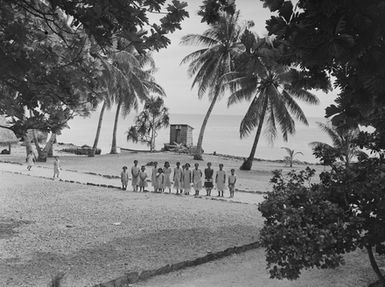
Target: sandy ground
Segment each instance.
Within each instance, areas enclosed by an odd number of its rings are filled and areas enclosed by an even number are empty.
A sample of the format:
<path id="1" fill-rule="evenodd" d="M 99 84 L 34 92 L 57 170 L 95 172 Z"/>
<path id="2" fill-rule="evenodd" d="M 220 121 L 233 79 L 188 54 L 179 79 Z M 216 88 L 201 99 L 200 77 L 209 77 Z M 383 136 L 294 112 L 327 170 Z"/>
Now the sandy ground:
<path id="1" fill-rule="evenodd" d="M 61 182 L 36 177 L 52 177 L 52 158 L 46 163 L 39 163 L 28 173 L 23 165 L 0 163 L 0 286 L 45 286 L 51 277 L 61 271 L 66 272 L 64 286 L 89 286 L 116 278 L 127 272 L 160 267 L 164 265 L 198 257 L 211 252 L 256 241 L 263 222 L 255 204 L 238 204 L 151 193 L 135 193 Z M 346 255 L 346 265 L 334 270 L 308 270 L 295 282 L 268 279 L 263 249 L 257 249 L 198 266 L 154 278 L 134 285 L 138 286 L 179 286 L 183 287 L 204 286 L 259 286 L 272 287 L 339 286 L 343 287 L 366 286 L 376 279 L 369 265 L 366 253 L 358 251 Z M 63 178 L 77 181 L 119 185 L 119 180 L 84 173 L 91 172 L 109 175 L 118 175 L 122 165 L 129 165 L 137 158 L 142 165 L 154 160 L 163 164 L 166 159 L 173 166 L 177 161 L 194 163 L 190 156 L 171 153 L 136 153 L 131 152 L 118 155 L 105 155 L 92 158 L 77 156 L 61 155 Z M 243 190 L 265 192 L 272 189 L 268 182 L 274 169 L 292 170 L 280 163 L 256 161 L 251 172 L 238 171 L 238 188 Z M 221 161 L 227 170 L 240 167 L 241 160 L 205 154 L 205 161 L 199 163 L 203 166 L 210 160 L 216 167 Z M 260 202 L 262 195 L 238 192 L 235 199 L 251 203 Z M 24 149 L 18 148 L 12 156 L 0 156 L 0 160 L 24 163 Z M 3 171 L 21 172 L 30 176 L 12 174 Z M 324 167 L 313 165 L 317 172 L 321 172 Z M 296 165 L 295 169 L 304 169 L 306 165 Z M 378 262 L 385 269 L 385 259 Z"/>
<path id="2" fill-rule="evenodd" d="M 117 188 L 121 188 L 121 183 L 119 178 L 106 178 L 106 177 L 79 172 L 65 170 L 61 172 L 60 178 L 63 180 L 72 181 L 84 184 L 91 183 L 112 186 Z M 242 203 L 257 204 L 263 201 L 265 195 L 257 193 L 236 192 L 234 198 L 229 198 L 229 192 L 227 189 L 224 193 L 224 197 L 216 197 L 217 191 L 212 192 L 213 197 L 205 197 L 206 192 L 202 190 L 198 199 L 204 199 L 219 200 L 238 203 Z M 0 171 L 22 174 L 41 178 L 52 179 L 53 171 L 52 169 L 47 167 L 35 166 L 29 171 L 27 170 L 25 165 L 21 165 L 9 163 L 0 162 Z M 148 183 L 147 191 L 152 191 L 151 183 Z M 193 192 L 188 196 L 183 194 L 182 197 L 194 197 Z M 167 190 L 163 195 L 166 196 L 170 196 Z M 129 183 L 128 191 L 133 190 Z M 175 195 L 176 191 L 172 189 L 171 194 Z"/>
<path id="3" fill-rule="evenodd" d="M 361 251 L 356 251 L 345 256 L 346 264 L 336 269 L 330 270 L 308 270 L 304 272 L 299 279 L 294 281 L 270 279 L 266 267 L 264 259 L 264 252 L 261 248 L 240 254 L 231 256 L 195 267 L 156 277 L 144 282 L 133 285 L 137 287 L 214 287 L 218 286 L 225 287 L 249 287 L 253 286 L 276 287 L 349 287 L 353 287 L 368 286 L 369 283 L 375 281 L 376 277 L 369 264 L 366 253 Z"/>
<path id="4" fill-rule="evenodd" d="M 173 169 L 176 162 L 195 164 L 195 162 L 190 155 L 173 153 L 174 152 L 157 152 L 153 153 L 145 152 L 124 152 L 120 154 L 114 155 L 107 154 L 90 158 L 86 156 L 76 156 L 55 152 L 61 156 L 62 168 L 69 170 L 75 170 L 85 172 L 92 172 L 109 175 L 119 175 L 121 171 L 122 166 L 132 166 L 135 159 L 139 161 L 139 166 L 156 160 L 162 167 L 165 161 L 169 161 Z M 286 166 L 282 163 L 263 161 L 254 161 L 253 167 L 251 171 L 243 171 L 239 170 L 242 160 L 220 156 L 204 155 L 204 160 L 198 162 L 203 170 L 206 166 L 207 162 L 212 162 L 214 170 L 218 170 L 218 163 L 223 163 L 225 171 L 229 172 L 231 168 L 235 168 L 238 179 L 237 184 L 237 190 L 264 192 L 272 190 L 269 181 L 272 176 L 272 170 L 281 169 L 285 172 L 289 171 L 293 169 L 300 170 L 306 168 L 307 165 L 296 165 L 292 168 Z M 12 155 L 0 155 L 0 161 L 12 161 L 21 163 L 25 163 L 25 148 L 20 146 L 13 148 Z M 316 169 L 317 173 L 322 172 L 325 167 L 318 165 L 309 165 L 313 168 Z M 52 167 L 52 159 L 48 159 L 47 163 L 38 163 L 38 165 Z M 56 146 L 55 149 L 60 149 L 60 146 Z"/>
<path id="5" fill-rule="evenodd" d="M 233 246 L 257 241 L 259 229 L 262 225 L 262 219 L 255 205 L 230 203 L 156 194 L 127 192 L 118 190 L 92 187 L 0 172 L 0 286 L 45 286 L 51 276 L 61 271 L 67 272 L 63 286 L 87 286 L 117 278 L 126 272 L 160 267 L 164 265 L 198 257 Z"/>

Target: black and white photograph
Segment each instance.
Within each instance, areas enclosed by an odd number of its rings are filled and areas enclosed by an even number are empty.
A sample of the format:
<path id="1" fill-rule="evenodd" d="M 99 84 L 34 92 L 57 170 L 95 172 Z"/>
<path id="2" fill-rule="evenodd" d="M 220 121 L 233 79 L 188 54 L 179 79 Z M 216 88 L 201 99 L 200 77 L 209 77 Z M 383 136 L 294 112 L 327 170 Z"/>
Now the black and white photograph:
<path id="1" fill-rule="evenodd" d="M 385 0 L 4 0 L 0 0 L 0 287 L 331 287 L 385 287 Z"/>

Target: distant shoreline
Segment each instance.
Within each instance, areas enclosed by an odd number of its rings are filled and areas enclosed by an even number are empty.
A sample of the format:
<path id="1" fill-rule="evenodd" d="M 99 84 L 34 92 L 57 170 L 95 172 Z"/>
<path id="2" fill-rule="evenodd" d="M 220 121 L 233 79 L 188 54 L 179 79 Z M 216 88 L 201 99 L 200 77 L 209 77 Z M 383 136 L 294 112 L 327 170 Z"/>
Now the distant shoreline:
<path id="1" fill-rule="evenodd" d="M 220 157 L 233 159 L 242 160 L 242 161 L 246 158 L 244 157 L 226 154 L 215 153 L 208 153 L 208 155 L 218 156 Z M 285 163 L 285 160 L 278 160 L 280 159 L 274 160 L 267 159 L 257 158 L 252 159 L 255 161 L 260 161 L 276 163 Z M 322 165 L 319 163 L 313 163 L 305 161 L 296 160 L 293 162 L 297 164 L 310 165 Z"/>
<path id="2" fill-rule="evenodd" d="M 230 159 L 233 159 L 242 161 L 246 158 L 245 157 L 228 154 L 216 153 L 205 153 L 203 154 L 214 156 Z M 150 151 L 148 150 L 136 149 L 132 149 L 120 147 L 121 153 L 131 152 L 132 153 L 150 153 Z M 285 163 L 285 160 L 281 159 L 283 160 L 275 159 L 277 160 L 258 158 L 254 158 L 254 161 L 266 162 L 277 163 Z M 322 165 L 319 163 L 309 162 L 305 161 L 295 160 L 294 162 L 295 164 L 310 165 Z M 60 142 L 56 144 L 62 147 L 66 146 L 77 147 L 82 147 L 80 146 L 75 145 L 72 143 L 64 143 Z M 157 150 L 152 152 L 154 153 L 162 153 L 165 151 Z M 70 154 L 72 153 L 67 153 Z"/>

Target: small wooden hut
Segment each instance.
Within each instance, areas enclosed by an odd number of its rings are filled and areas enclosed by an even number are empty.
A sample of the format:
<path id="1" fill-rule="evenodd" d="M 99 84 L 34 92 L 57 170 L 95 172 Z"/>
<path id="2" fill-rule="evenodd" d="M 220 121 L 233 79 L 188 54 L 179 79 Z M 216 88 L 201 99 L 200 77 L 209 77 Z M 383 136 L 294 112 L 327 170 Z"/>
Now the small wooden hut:
<path id="1" fill-rule="evenodd" d="M 6 146 L 7 144 L 8 148 L 9 154 L 11 153 L 11 148 L 12 144 L 14 144 L 18 142 L 18 140 L 15 134 L 12 130 L 9 129 L 4 127 L 0 127 L 0 146 Z M 4 126 L 8 126 L 6 121 L 4 118 L 0 117 L 0 125 Z"/>
<path id="2" fill-rule="evenodd" d="M 183 146 L 189 147 L 193 146 L 193 127 L 190 126 L 186 124 L 174 124 L 170 125 L 170 145 L 176 144 L 174 143 L 185 145 Z"/>

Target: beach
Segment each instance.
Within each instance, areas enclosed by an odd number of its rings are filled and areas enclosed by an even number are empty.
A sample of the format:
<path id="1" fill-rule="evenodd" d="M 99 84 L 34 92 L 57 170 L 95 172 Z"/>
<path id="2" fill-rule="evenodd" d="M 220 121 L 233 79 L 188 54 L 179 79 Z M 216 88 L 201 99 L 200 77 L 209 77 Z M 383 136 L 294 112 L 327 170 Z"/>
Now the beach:
<path id="1" fill-rule="evenodd" d="M 296 133 L 288 138 L 288 142 L 283 141 L 282 137 L 279 134 L 273 143 L 269 141 L 267 137 L 263 133 L 259 141 L 255 157 L 258 158 L 272 160 L 282 160 L 287 154 L 281 147 L 288 147 L 304 154 L 296 156 L 298 160 L 314 163 L 318 162 L 312 153 L 309 143 L 315 141 L 320 141 L 330 143 L 328 136 L 318 127 L 317 122 L 325 122 L 326 118 L 321 117 L 308 118 L 309 126 L 300 123 L 296 123 Z M 219 115 L 213 114 L 207 125 L 203 142 L 203 148 L 206 153 L 215 153 L 247 157 L 250 151 L 255 135 L 255 131 L 248 136 L 240 139 L 239 129 L 242 118 L 242 115 Z M 69 128 L 64 129 L 57 138 L 58 142 L 69 143 L 73 143 L 80 146 L 85 144 L 92 145 L 96 131 L 99 113 L 97 111 L 85 118 L 77 117 L 68 122 Z M 134 143 L 126 140 L 126 133 L 128 129 L 134 122 L 135 112 L 133 112 L 126 117 L 120 117 L 117 129 L 117 142 L 119 147 L 141 150 L 149 150 L 148 146 L 138 143 Z M 204 116 L 203 114 L 186 114 L 170 113 L 170 124 L 189 124 L 193 129 L 193 144 L 196 146 L 200 129 Z M 99 140 L 99 146 L 104 154 L 109 153 L 111 148 L 111 138 L 114 119 L 115 114 L 113 109 L 105 112 Z M 170 128 L 165 128 L 158 131 L 158 135 L 156 141 L 156 149 L 159 150 L 163 147 L 165 143 L 170 143 Z"/>
<path id="2" fill-rule="evenodd" d="M 92 158 L 85 156 L 72 155 L 67 153 L 61 153 L 62 145 L 54 145 L 55 153 L 60 156 L 61 165 L 64 170 L 73 170 L 83 172 L 94 173 L 112 176 L 119 176 L 123 166 L 130 168 L 133 164 L 134 160 L 139 160 L 139 166 L 157 161 L 162 168 L 166 160 L 174 168 L 177 161 L 182 164 L 189 163 L 192 167 L 195 162 L 199 163 L 201 170 L 206 167 L 207 162 L 211 162 L 214 170 L 218 170 L 219 163 L 224 164 L 224 170 L 229 174 L 231 169 L 235 168 L 238 179 L 236 187 L 239 191 L 263 193 L 270 191 L 272 187 L 269 181 L 271 180 L 273 170 L 283 170 L 284 173 L 293 170 L 298 170 L 305 169 L 307 165 L 315 169 L 319 173 L 326 169 L 324 166 L 312 164 L 296 164 L 291 168 L 281 161 L 255 160 L 251 171 L 241 171 L 239 168 L 243 162 L 242 158 L 229 155 L 220 155 L 204 154 L 203 161 L 194 161 L 191 155 L 182 153 L 166 152 L 138 152 L 134 151 L 128 152 L 122 152 L 119 154 L 106 154 Z M 20 163 L 25 164 L 25 148 L 19 146 L 14 148 L 12 155 L 1 155 L 0 160 Z M 53 159 L 49 158 L 46 162 L 39 162 L 37 165 L 49 168 L 53 168 Z M 147 166 L 147 172 L 150 173 L 152 167 Z M 314 180 L 318 180 L 315 176 Z"/>
<path id="3" fill-rule="evenodd" d="M 61 155 L 63 177 L 68 182 L 51 180 L 52 158 L 45 163 L 37 163 L 30 172 L 26 172 L 21 146 L 11 155 L 3 156 L 1 165 L 9 170 L 0 170 L 0 201 L 2 205 L 0 212 L 0 240 L 1 244 L 0 265 L 0 286 L 45 286 L 51 277 L 64 272 L 63 286 L 93 286 L 107 282 L 117 282 L 129 274 L 149 274 L 155 270 L 164 270 L 170 266 L 183 266 L 184 262 L 192 262 L 237 246 L 243 246 L 257 242 L 263 221 L 256 202 L 234 202 L 165 194 L 139 193 L 121 190 L 113 186 L 100 185 L 116 178 L 122 164 L 130 165 L 136 158 L 142 163 L 153 161 L 170 161 L 173 166 L 176 160 L 192 162 L 190 155 L 167 152 L 146 153 L 140 152 L 126 152 L 116 155 L 104 155 L 91 158 L 84 156 Z M 334 270 L 309 270 L 296 282 L 269 279 L 265 266 L 263 249 L 255 248 L 249 251 L 158 277 L 138 283 L 134 286 L 251 286 L 261 283 L 267 287 L 310 286 L 339 286 L 344 287 L 363 286 L 375 280 L 368 263 L 366 252 L 357 251 L 346 256 L 347 265 Z M 267 192 L 272 189 L 268 182 L 272 170 L 279 168 L 286 172 L 292 169 L 278 162 L 255 161 L 253 170 L 248 172 L 236 171 L 239 175 L 239 184 L 245 191 L 236 192 L 234 200 L 245 194 L 263 199 L 259 192 Z M 238 167 L 241 162 L 237 157 L 205 155 L 201 165 L 210 160 L 216 169 L 219 162 L 224 162 L 226 170 Z M 295 165 L 294 169 L 303 169 L 306 165 Z M 319 172 L 323 171 L 323 166 L 313 166 Z M 95 178 L 99 181 L 92 185 L 87 184 Z"/>

